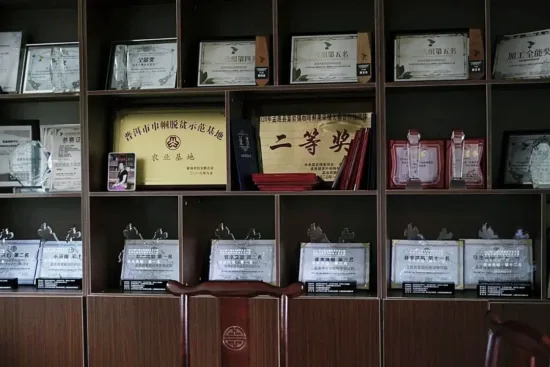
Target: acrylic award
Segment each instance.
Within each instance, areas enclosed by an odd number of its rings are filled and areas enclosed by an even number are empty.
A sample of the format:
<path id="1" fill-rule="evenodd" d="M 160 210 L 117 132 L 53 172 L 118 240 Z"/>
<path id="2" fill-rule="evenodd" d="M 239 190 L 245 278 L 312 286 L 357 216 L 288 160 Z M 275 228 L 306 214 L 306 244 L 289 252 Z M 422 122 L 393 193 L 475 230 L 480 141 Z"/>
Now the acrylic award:
<path id="1" fill-rule="evenodd" d="M 29 141 L 18 145 L 10 154 L 9 161 L 10 174 L 15 181 L 19 183 L 21 187 L 30 188 L 42 188 L 51 173 L 52 167 L 52 161 L 50 152 L 38 141 Z"/>
<path id="2" fill-rule="evenodd" d="M 406 189 L 413 189 L 417 190 L 422 188 L 422 183 L 420 179 L 420 170 L 419 166 L 420 154 L 420 140 L 421 136 L 419 132 L 415 130 L 409 130 L 407 136 L 407 148 L 408 170 L 408 177 Z"/>
<path id="3" fill-rule="evenodd" d="M 209 280 L 256 280 L 271 284 L 275 284 L 276 280 L 275 275 L 275 240 L 271 240 L 261 239 L 261 234 L 254 229 L 250 229 L 244 240 L 237 240 L 228 227 L 221 223 L 217 228 L 215 232 L 216 238 L 211 241 L 211 247 Z"/>
<path id="4" fill-rule="evenodd" d="M 450 189 L 466 189 L 466 184 L 463 176 L 464 170 L 464 158 L 465 136 L 464 132 L 461 130 L 453 130 L 451 137 L 451 164 L 452 174 L 450 184 Z"/>
<path id="5" fill-rule="evenodd" d="M 14 240 L 14 233 L 7 229 L 1 229 L 0 236 L 0 289 L 14 289 L 21 285 L 34 285 L 36 271 L 40 244 L 40 240 Z"/>
<path id="6" fill-rule="evenodd" d="M 123 232 L 126 239 L 123 251 L 119 256 L 119 260 L 122 264 L 121 281 L 124 291 L 165 291 L 166 283 L 170 280 L 174 280 L 179 281 L 180 262 L 179 255 L 179 240 L 168 240 L 168 232 L 165 232 L 160 228 L 156 230 L 151 240 L 147 240 L 142 237 L 137 228 L 130 223 Z"/>

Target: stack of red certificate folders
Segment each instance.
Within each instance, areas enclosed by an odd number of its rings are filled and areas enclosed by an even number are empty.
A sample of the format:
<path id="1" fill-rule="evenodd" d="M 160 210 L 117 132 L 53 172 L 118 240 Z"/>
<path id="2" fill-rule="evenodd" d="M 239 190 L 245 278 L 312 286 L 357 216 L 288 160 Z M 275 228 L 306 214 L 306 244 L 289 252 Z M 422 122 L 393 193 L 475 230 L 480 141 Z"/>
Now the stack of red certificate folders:
<path id="1" fill-rule="evenodd" d="M 312 190 L 319 182 L 317 175 L 313 173 L 290 173 L 288 174 L 252 174 L 253 181 L 260 191 L 299 191 Z"/>

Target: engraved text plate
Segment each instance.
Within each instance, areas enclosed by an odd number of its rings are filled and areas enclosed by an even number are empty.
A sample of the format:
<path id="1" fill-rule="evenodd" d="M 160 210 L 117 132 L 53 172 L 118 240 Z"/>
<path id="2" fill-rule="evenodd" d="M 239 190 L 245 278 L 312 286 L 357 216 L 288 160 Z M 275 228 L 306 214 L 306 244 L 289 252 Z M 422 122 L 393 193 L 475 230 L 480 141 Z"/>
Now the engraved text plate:
<path id="1" fill-rule="evenodd" d="M 179 240 L 162 240 L 155 242 L 140 240 L 126 240 L 124 248 L 121 280 L 179 280 Z"/>
<path id="2" fill-rule="evenodd" d="M 43 244 L 40 250 L 37 274 L 37 278 L 54 279 L 60 278 L 63 279 L 82 279 L 82 241 L 77 241 L 68 243 L 66 242 L 48 241 Z"/>
<path id="3" fill-rule="evenodd" d="M 0 278 L 4 279 L 17 278 L 18 280 L 18 284 L 25 285 L 30 285 L 34 284 L 35 275 L 37 266 L 38 254 L 40 244 L 40 240 L 11 240 L 0 244 Z"/>

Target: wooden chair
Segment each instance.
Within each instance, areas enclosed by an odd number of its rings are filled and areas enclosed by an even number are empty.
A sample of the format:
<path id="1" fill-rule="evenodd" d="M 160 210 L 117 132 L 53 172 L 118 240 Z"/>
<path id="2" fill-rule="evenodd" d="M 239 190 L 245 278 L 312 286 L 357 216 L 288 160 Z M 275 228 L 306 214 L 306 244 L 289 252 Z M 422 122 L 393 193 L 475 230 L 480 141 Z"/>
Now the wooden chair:
<path id="1" fill-rule="evenodd" d="M 280 328 L 279 338 L 280 367 L 288 367 L 287 355 L 288 341 L 288 299 L 296 297 L 302 294 L 304 288 L 302 283 L 295 283 L 287 287 L 276 287 L 260 281 L 213 281 L 205 282 L 195 286 L 185 286 L 179 282 L 171 281 L 166 285 L 169 292 L 180 297 L 182 333 L 182 367 L 190 367 L 190 357 L 189 302 L 191 296 L 202 295 L 208 295 L 218 298 L 220 313 L 220 322 L 222 333 L 220 340 L 221 346 L 221 366 L 226 367 L 250 367 L 250 358 L 248 345 L 249 329 L 249 302 L 251 298 L 259 296 L 271 296 L 279 299 Z"/>
<path id="2" fill-rule="evenodd" d="M 489 325 L 489 335 L 486 353 L 485 363 L 485 367 L 497 367 L 501 356 L 500 351 L 501 341 L 503 340 L 516 351 L 513 367 L 527 366 L 526 361 L 529 360 L 528 367 L 535 367 L 537 358 L 544 360 L 544 364 L 538 364 L 548 366 L 548 361 L 550 357 L 550 338 L 537 330 L 527 325 L 514 321 L 508 321 L 502 322 L 495 313 L 489 310 L 486 314 L 486 319 Z"/>

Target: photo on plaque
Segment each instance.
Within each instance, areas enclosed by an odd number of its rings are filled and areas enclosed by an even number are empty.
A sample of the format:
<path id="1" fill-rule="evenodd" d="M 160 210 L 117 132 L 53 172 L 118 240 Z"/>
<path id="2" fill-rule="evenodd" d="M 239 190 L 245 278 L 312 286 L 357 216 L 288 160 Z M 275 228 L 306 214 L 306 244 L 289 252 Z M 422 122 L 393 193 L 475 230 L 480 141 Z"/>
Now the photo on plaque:
<path id="1" fill-rule="evenodd" d="M 550 186 L 550 130 L 543 130 L 539 131 L 516 131 L 504 133 L 502 161 L 500 176 L 501 185 L 508 187 L 528 187 L 541 188 Z"/>
<path id="2" fill-rule="evenodd" d="M 14 240 L 14 234 L 8 228 L 0 230 L 0 279 L 4 280 L 11 279 L 17 279 L 17 285 L 34 285 L 38 259 L 38 254 L 40 246 L 40 240 Z"/>
<path id="3" fill-rule="evenodd" d="M 135 153 L 109 153 L 108 158 L 108 191 L 135 191 L 136 187 L 136 157 Z"/>
<path id="4" fill-rule="evenodd" d="M 431 34 L 406 34 L 396 35 L 394 41 L 394 81 L 419 81 L 442 80 L 466 80 L 469 76 L 469 40 L 468 33 L 435 33 Z"/>
<path id="5" fill-rule="evenodd" d="M 463 241 L 457 240 L 452 240 L 453 234 L 446 231 L 446 229 L 442 229 L 437 240 L 425 240 L 416 227 L 410 223 L 405 231 L 406 240 L 392 240 L 391 259 L 391 289 L 401 289 L 404 282 L 411 283 L 451 283 L 455 284 L 455 289 L 463 289 Z"/>
<path id="6" fill-rule="evenodd" d="M 256 61 L 256 39 L 251 40 L 233 41 L 215 41 L 201 42 L 199 52 L 199 65 L 197 86 L 201 87 L 210 86 L 251 86 L 256 85 L 255 71 Z"/>
<path id="7" fill-rule="evenodd" d="M 313 223 L 308 230 L 308 236 L 311 242 L 301 243 L 300 256 L 299 277 L 299 281 L 304 283 L 309 282 L 356 282 L 357 289 L 369 289 L 370 267 L 370 244 L 366 243 L 355 243 L 351 242 L 355 237 L 355 233 L 346 228 L 342 232 L 337 243 L 330 242 L 320 227 Z"/>
<path id="8" fill-rule="evenodd" d="M 489 225 L 485 224 L 479 231 L 479 239 L 463 239 L 464 243 L 464 279 L 465 289 L 475 289 L 480 282 L 508 283 L 519 282 L 534 284 L 533 250 L 533 244 L 528 234 L 520 230 L 516 232 L 513 239 L 499 239 L 497 235 Z"/>
<path id="9" fill-rule="evenodd" d="M 78 42 L 69 42 L 67 43 L 30 44 L 26 46 L 24 66 L 21 89 L 21 93 L 50 93 L 73 92 L 79 92 L 80 88 L 80 65 L 79 46 Z"/>
<path id="10" fill-rule="evenodd" d="M 550 78 L 550 30 L 539 31 L 509 35 L 505 35 L 498 38 L 493 69 L 493 79 L 539 79 Z"/>
<path id="11" fill-rule="evenodd" d="M 83 262 L 82 233 L 73 227 L 68 231 L 65 240 L 59 240 L 56 235 L 48 225 L 44 222 L 38 231 L 42 241 L 39 253 L 39 257 L 36 278 L 39 279 L 82 279 L 83 269 Z"/>
<path id="12" fill-rule="evenodd" d="M 67 191 L 81 191 L 81 129 L 80 124 L 69 124 L 65 125 L 43 125 L 41 128 L 42 132 L 41 136 L 41 140 L 46 149 L 51 152 L 52 164 L 52 171 L 50 176 L 44 185 L 46 191 L 54 192 Z"/>
<path id="13" fill-rule="evenodd" d="M 0 91 L 7 93 L 14 93 L 18 91 L 18 82 L 20 66 L 23 33 L 20 31 L 18 32 L 0 32 Z"/>
<path id="14" fill-rule="evenodd" d="M 261 234 L 254 229 L 250 229 L 244 240 L 237 240 L 228 227 L 221 223 L 215 231 L 216 239 L 212 239 L 211 244 L 210 266 L 209 271 L 209 280 L 237 280 L 262 281 L 266 283 L 275 285 L 276 280 L 275 261 L 275 240 L 261 240 Z"/>
<path id="15" fill-rule="evenodd" d="M 112 46 L 111 54 L 108 69 L 109 69 L 106 89 L 127 90 L 175 88 L 178 62 L 176 38 L 164 38 L 162 39 L 155 39 L 115 42 Z"/>
<path id="16" fill-rule="evenodd" d="M 19 144 L 26 143 L 35 140 L 39 140 L 40 136 L 39 120 L 2 120 L 0 127 L 0 187 L 17 187 L 22 185 L 10 174 L 10 158 L 11 154 Z"/>

